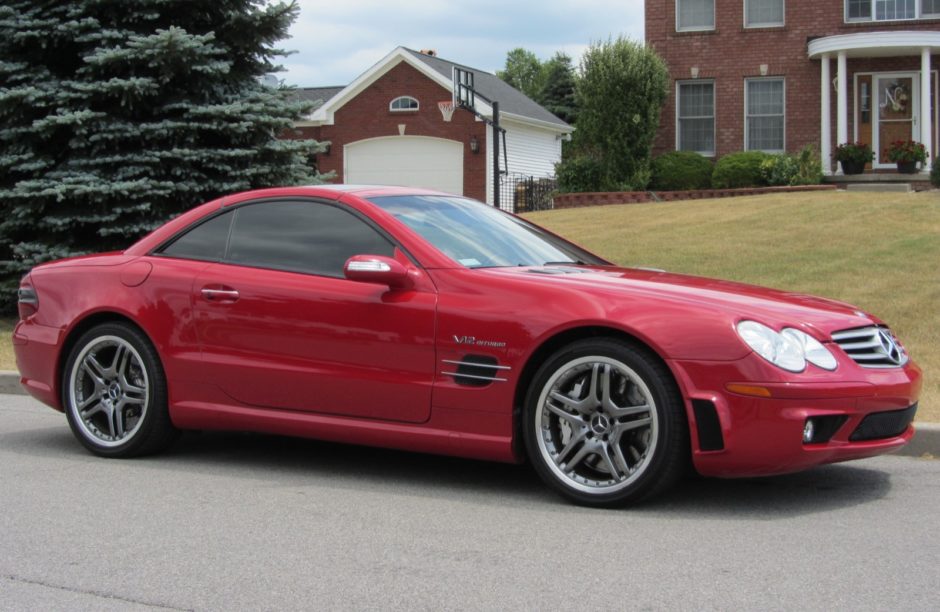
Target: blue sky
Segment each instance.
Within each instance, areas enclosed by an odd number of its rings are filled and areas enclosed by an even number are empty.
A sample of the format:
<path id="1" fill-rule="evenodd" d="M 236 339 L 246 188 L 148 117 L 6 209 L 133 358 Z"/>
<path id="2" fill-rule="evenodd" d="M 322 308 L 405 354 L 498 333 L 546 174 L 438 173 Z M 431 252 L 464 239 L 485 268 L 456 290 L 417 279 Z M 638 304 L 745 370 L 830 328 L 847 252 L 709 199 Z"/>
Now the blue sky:
<path id="1" fill-rule="evenodd" d="M 299 0 L 301 13 L 291 30 L 291 38 L 282 42 L 282 48 L 298 52 L 282 60 L 287 71 L 278 74 L 287 84 L 301 86 L 345 85 L 399 45 L 415 49 L 436 49 L 440 57 L 487 71 L 502 69 L 508 51 L 516 47 L 526 47 L 544 60 L 560 49 L 577 58 L 591 42 L 622 34 L 637 40 L 643 39 L 643 0 L 525 0 L 520 2 L 483 0 L 469 2 L 424 0 L 343 0 L 339 3 L 322 0 Z"/>

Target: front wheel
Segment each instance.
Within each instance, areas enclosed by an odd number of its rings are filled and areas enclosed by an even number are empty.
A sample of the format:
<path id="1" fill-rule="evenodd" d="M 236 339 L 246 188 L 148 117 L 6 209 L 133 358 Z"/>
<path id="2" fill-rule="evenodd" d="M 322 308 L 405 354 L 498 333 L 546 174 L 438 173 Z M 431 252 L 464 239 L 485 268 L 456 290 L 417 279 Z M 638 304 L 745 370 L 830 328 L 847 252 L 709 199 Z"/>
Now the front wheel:
<path id="1" fill-rule="evenodd" d="M 538 371 L 528 392 L 524 414 L 523 433 L 529 458 L 542 479 L 561 494 L 578 503 L 595 506 L 616 506 L 639 501 L 657 494 L 673 484 L 684 470 L 688 454 L 688 437 L 681 397 L 666 367 L 643 347 L 614 339 L 589 339 L 576 342 L 557 352 Z"/>
<path id="2" fill-rule="evenodd" d="M 108 323 L 94 327 L 82 335 L 71 351 L 63 373 L 62 390 L 63 402 L 70 426 L 77 439 L 94 454 L 110 457 L 129 457 L 156 452 L 171 444 L 178 432 L 171 424 L 168 413 L 166 383 L 159 357 L 147 337 L 134 327 L 124 323 Z"/>

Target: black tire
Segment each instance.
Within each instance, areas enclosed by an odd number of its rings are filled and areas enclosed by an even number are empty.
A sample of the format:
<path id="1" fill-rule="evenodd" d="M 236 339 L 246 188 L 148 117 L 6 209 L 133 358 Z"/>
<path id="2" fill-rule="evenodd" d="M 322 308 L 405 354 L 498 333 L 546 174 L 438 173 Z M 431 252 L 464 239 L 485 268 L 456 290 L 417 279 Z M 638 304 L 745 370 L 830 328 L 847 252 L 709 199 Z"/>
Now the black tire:
<path id="1" fill-rule="evenodd" d="M 523 417 L 523 435 L 528 457 L 539 476 L 552 488 L 571 501 L 587 506 L 612 507 L 637 503 L 655 496 L 671 486 L 682 476 L 689 462 L 688 426 L 681 396 L 668 368 L 645 347 L 614 338 L 593 338 L 575 342 L 556 352 L 538 370 L 527 393 Z"/>
<path id="2" fill-rule="evenodd" d="M 100 324 L 81 335 L 71 350 L 62 373 L 62 401 L 72 432 L 83 446 L 96 455 L 117 458 L 127 458 L 160 452 L 170 446 L 180 434 L 170 421 L 167 405 L 167 389 L 165 376 L 159 356 L 148 338 L 137 327 L 121 322 Z"/>

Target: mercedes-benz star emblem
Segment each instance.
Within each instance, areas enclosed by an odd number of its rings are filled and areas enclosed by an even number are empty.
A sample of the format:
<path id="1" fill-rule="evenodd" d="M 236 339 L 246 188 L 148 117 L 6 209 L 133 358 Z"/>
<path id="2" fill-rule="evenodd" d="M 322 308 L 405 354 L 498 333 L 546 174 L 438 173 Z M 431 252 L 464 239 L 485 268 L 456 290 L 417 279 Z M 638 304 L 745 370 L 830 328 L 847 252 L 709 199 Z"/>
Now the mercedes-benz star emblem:
<path id="1" fill-rule="evenodd" d="M 896 342 L 889 332 L 883 329 L 878 331 L 878 337 L 881 351 L 893 364 L 898 365 L 902 364 L 903 356 Z"/>

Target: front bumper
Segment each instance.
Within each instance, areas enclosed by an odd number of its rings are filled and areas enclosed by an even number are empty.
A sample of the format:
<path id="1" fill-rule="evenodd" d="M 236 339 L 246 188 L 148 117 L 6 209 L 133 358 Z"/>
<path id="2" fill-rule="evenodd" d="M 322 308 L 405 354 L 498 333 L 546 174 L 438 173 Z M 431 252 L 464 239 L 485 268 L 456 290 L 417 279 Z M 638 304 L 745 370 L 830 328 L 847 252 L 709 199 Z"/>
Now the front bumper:
<path id="1" fill-rule="evenodd" d="M 794 375 L 778 370 L 752 354 L 742 360 L 731 362 L 673 361 L 669 363 L 679 382 L 687 402 L 694 465 L 701 474 L 709 476 L 738 477 L 779 474 L 799 471 L 818 465 L 873 456 L 897 450 L 910 440 L 915 432 L 905 419 L 913 415 L 922 383 L 922 371 L 911 361 L 902 368 L 882 369 L 864 369 L 847 358 L 841 361 L 836 372 L 810 371 Z M 803 443 L 803 432 L 808 418 L 835 417 L 816 422 L 834 423 L 834 431 L 826 433 L 822 442 Z M 867 416 L 881 414 L 863 423 Z M 747 393 L 730 391 L 729 386 Z M 750 395 L 759 392 L 767 396 Z"/>

